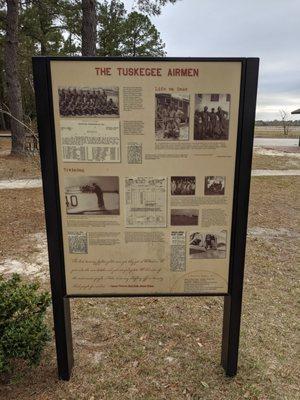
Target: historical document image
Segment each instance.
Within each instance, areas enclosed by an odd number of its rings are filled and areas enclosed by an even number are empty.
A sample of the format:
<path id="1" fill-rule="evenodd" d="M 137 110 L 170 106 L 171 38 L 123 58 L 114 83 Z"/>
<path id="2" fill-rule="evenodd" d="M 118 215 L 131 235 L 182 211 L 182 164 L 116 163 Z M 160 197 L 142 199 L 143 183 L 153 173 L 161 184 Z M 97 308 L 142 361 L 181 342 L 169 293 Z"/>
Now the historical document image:
<path id="1" fill-rule="evenodd" d="M 171 209 L 171 225 L 174 226 L 187 226 L 198 225 L 199 211 L 200 210 L 194 209 Z"/>
<path id="2" fill-rule="evenodd" d="M 61 117 L 119 117 L 119 89 L 116 87 L 82 87 L 84 88 L 76 87 L 58 87 L 59 101 L 59 109 Z"/>
<path id="3" fill-rule="evenodd" d="M 196 94 L 195 97 L 194 126 L 194 140 L 227 140 L 229 133 L 229 122 L 230 100 L 230 94 Z"/>
<path id="4" fill-rule="evenodd" d="M 205 177 L 204 190 L 204 194 L 207 195 L 224 195 L 225 193 L 225 184 L 226 178 L 223 176 L 207 176 Z"/>
<path id="5" fill-rule="evenodd" d="M 61 133 L 62 153 L 63 161 L 70 162 L 109 162 L 116 163 L 120 162 L 120 131 L 119 120 L 94 120 L 94 121 L 67 119 L 61 119 L 60 124 Z"/>
<path id="6" fill-rule="evenodd" d="M 166 212 L 167 190 L 167 177 L 125 177 L 125 222 L 127 227 L 166 227 Z"/>
<path id="7" fill-rule="evenodd" d="M 88 177 L 84 176 L 82 177 L 65 177 L 65 193 L 66 211 L 68 215 L 80 214 L 83 215 L 120 215 L 119 196 L 119 177 L 115 176 L 108 176 Z"/>
<path id="8" fill-rule="evenodd" d="M 87 233 L 85 232 L 68 232 L 69 252 L 75 254 L 87 254 L 88 252 L 88 240 Z"/>
<path id="9" fill-rule="evenodd" d="M 171 179 L 171 195 L 195 195 L 196 184 L 196 180 L 195 176 L 172 176 Z"/>
<path id="10" fill-rule="evenodd" d="M 176 93 L 168 94 L 170 93 L 160 93 L 155 95 L 155 132 L 156 140 L 176 140 L 180 141 L 189 139 L 189 126 L 190 104 L 190 96 L 186 94 Z"/>
<path id="11" fill-rule="evenodd" d="M 127 160 L 128 164 L 142 164 L 142 143 L 133 142 L 129 142 L 127 145 Z"/>
<path id="12" fill-rule="evenodd" d="M 170 270 L 174 272 L 185 271 L 186 269 L 186 233 L 183 231 L 172 231 L 171 234 L 171 243 L 170 266 Z"/>
<path id="13" fill-rule="evenodd" d="M 189 248 L 189 252 L 190 258 L 197 259 L 222 259 L 226 257 L 227 239 L 227 230 L 222 230 L 218 232 L 195 232 L 190 234 Z"/>

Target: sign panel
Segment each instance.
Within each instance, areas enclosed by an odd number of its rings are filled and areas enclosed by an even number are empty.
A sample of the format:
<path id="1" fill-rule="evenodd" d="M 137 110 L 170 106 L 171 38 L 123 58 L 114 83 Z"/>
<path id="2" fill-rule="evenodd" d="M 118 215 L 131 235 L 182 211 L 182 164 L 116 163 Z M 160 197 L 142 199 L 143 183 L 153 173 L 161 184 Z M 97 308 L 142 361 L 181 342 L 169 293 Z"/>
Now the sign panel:
<path id="1" fill-rule="evenodd" d="M 234 189 L 242 65 L 241 61 L 159 61 L 89 60 L 82 61 L 50 60 L 50 68 L 57 166 L 67 295 L 218 294 L 228 294 Z"/>

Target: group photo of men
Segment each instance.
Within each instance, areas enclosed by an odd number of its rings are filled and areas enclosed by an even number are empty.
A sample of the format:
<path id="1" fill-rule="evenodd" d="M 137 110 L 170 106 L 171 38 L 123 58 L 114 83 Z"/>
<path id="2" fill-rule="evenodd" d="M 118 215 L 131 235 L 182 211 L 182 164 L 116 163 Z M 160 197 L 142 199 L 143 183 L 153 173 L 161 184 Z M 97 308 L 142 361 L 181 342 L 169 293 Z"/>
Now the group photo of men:
<path id="1" fill-rule="evenodd" d="M 155 95 L 156 99 L 155 128 L 156 140 L 188 140 L 189 134 L 189 95 L 161 93 Z"/>
<path id="2" fill-rule="evenodd" d="M 195 99 L 194 128 L 194 140 L 227 140 L 229 133 L 229 118 L 230 96 L 229 94 L 196 94 Z"/>
<path id="3" fill-rule="evenodd" d="M 193 176 L 172 176 L 171 179 L 171 194 L 174 195 L 195 195 L 196 183 L 196 178 Z"/>
<path id="4" fill-rule="evenodd" d="M 59 107 L 61 117 L 80 116 L 114 117 L 119 116 L 119 93 L 118 88 L 72 88 L 58 88 L 59 100 Z"/>
<path id="5" fill-rule="evenodd" d="M 207 195 L 224 195 L 225 193 L 225 177 L 223 176 L 206 176 L 205 179 L 204 194 Z"/>

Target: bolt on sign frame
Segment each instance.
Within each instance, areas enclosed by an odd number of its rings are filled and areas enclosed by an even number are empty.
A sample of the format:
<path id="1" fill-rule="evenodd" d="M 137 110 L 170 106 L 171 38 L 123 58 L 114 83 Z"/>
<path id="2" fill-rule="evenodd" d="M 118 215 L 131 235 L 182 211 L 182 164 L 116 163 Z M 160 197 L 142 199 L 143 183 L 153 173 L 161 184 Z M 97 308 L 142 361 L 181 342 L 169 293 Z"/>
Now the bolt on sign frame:
<path id="1" fill-rule="evenodd" d="M 73 353 L 70 310 L 70 299 L 76 297 L 192 296 L 224 296 L 223 326 L 221 363 L 228 377 L 237 374 L 238 354 L 248 210 L 259 58 L 173 58 L 65 57 L 33 57 L 33 67 L 46 219 L 58 373 L 60 379 L 69 380 L 73 365 Z M 153 183 L 153 176 L 159 180 L 159 189 L 170 208 L 176 196 L 167 197 L 167 186 L 171 190 L 170 172 L 167 178 L 158 178 L 170 165 L 172 170 L 188 164 L 188 171 L 180 170 L 183 179 L 195 171 L 194 183 L 204 182 L 204 178 L 197 174 L 201 164 L 201 154 L 193 154 L 192 166 L 173 156 L 172 149 L 176 148 L 182 154 L 186 147 L 179 147 L 184 143 L 200 152 L 205 152 L 205 165 L 211 165 L 212 170 L 206 171 L 207 175 L 219 175 L 226 171 L 226 163 L 232 163 L 226 181 L 230 195 L 228 199 L 229 209 L 227 242 L 229 250 L 223 260 L 187 260 L 197 279 L 185 280 L 186 286 L 174 282 L 173 275 L 185 277 L 188 273 L 166 271 L 174 285 L 150 289 L 119 289 L 101 289 L 72 285 L 70 274 L 70 263 L 73 259 L 68 252 L 68 230 L 64 189 L 65 175 L 73 176 L 73 171 L 87 170 L 92 177 L 93 167 L 107 176 L 110 172 L 118 176 L 119 216 L 113 216 L 121 225 L 120 208 L 122 214 L 130 213 L 129 223 L 136 218 L 135 205 L 127 210 L 127 200 L 119 193 L 128 186 L 142 183 L 133 172 L 128 172 L 129 178 L 123 178 L 121 168 L 133 168 L 126 164 L 124 144 L 133 136 L 125 137 L 125 120 L 114 122 L 114 118 L 105 118 L 101 115 L 89 115 L 86 119 L 73 113 L 69 118 L 60 110 L 59 93 L 66 91 L 82 94 L 86 90 L 87 96 L 100 98 L 107 104 L 109 93 L 117 93 L 118 97 L 118 114 L 131 110 L 130 119 L 136 121 L 146 115 L 147 130 L 139 133 L 138 139 L 149 137 L 151 150 L 161 155 L 167 150 L 171 155 L 158 174 L 155 165 L 161 161 L 152 161 L 148 171 L 138 174 L 144 176 L 152 176 L 150 184 L 148 178 L 142 178 L 144 195 L 148 195 L 148 185 Z M 80 129 L 79 135 L 86 135 L 87 131 L 82 126 L 96 123 L 100 136 L 117 132 L 113 140 L 119 147 L 119 168 L 111 159 L 106 162 L 89 163 L 83 158 L 80 163 L 75 159 L 63 159 L 62 129 Z M 195 127 L 197 101 L 210 98 L 210 102 L 218 100 L 220 96 L 227 96 L 225 101 L 230 101 L 229 140 L 198 141 L 191 133 Z M 170 101 L 168 110 L 177 110 L 175 103 L 181 107 L 180 117 L 194 107 L 194 118 L 185 118 L 186 128 L 178 128 L 178 135 L 189 133 L 182 141 L 157 140 L 155 118 L 159 111 L 156 101 Z M 185 246 L 184 257 L 188 254 L 189 248 L 185 240 L 185 233 L 198 236 L 199 232 L 191 233 L 191 229 L 201 231 L 197 221 L 198 227 L 181 227 L 190 223 L 174 224 L 165 217 L 164 225 L 132 225 L 138 233 L 142 226 L 147 235 L 170 228 L 167 244 L 172 244 L 172 238 Z M 217 276 L 222 267 L 225 272 L 225 285 L 208 286 L 210 279 L 198 280 L 199 276 L 209 277 Z M 219 143 L 232 148 L 232 158 L 216 149 Z M 197 118 L 204 124 L 203 103 L 198 109 Z M 79 264 L 88 258 L 88 254 L 80 254 Z M 161 221 L 167 213 L 167 205 L 159 217 Z M 105 252 L 101 246 L 97 256 L 105 257 Z M 217 146 L 213 149 L 205 146 L 206 142 Z M 135 243 L 136 252 L 144 244 Z M 131 230 L 125 225 L 123 233 Z M 179 118 L 178 126 L 185 125 Z M 142 162 L 146 163 L 143 150 Z M 93 217 L 98 221 L 104 216 Z M 204 188 L 202 183 L 197 189 Z M 185 261 L 181 266 L 185 269 Z"/>

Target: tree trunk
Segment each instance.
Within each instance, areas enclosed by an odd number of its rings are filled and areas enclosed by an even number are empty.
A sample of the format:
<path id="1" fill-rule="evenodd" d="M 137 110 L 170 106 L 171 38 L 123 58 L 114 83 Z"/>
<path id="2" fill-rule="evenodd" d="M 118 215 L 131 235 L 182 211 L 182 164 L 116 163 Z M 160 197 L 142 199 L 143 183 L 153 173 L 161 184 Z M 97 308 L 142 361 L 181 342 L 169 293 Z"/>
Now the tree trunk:
<path id="1" fill-rule="evenodd" d="M 135 58 L 136 54 L 136 42 L 137 38 L 135 33 L 134 32 L 133 39 L 133 47 L 132 56 L 134 56 Z"/>
<path id="2" fill-rule="evenodd" d="M 47 31 L 45 27 L 45 23 L 48 23 L 45 20 L 43 9 L 43 1 L 37 0 L 36 0 L 36 4 L 40 10 L 40 14 L 37 17 L 39 22 L 40 30 L 42 34 L 40 40 L 40 46 L 41 50 L 40 51 L 40 55 L 44 56 L 48 55 L 47 44 L 48 44 L 47 41 L 46 34 L 47 36 Z"/>
<path id="3" fill-rule="evenodd" d="M 82 56 L 92 56 L 96 55 L 96 43 L 97 39 L 96 30 L 96 0 L 82 0 Z"/>
<path id="4" fill-rule="evenodd" d="M 5 85 L 4 73 L 3 69 L 4 69 L 3 63 L 1 59 L 0 60 L 0 108 L 3 109 L 5 100 L 4 99 L 4 83 Z M 6 123 L 5 119 L 4 114 L 0 112 L 0 130 L 6 130 Z"/>
<path id="5" fill-rule="evenodd" d="M 23 112 L 20 81 L 18 75 L 18 58 L 17 54 L 18 48 L 18 24 L 19 0 L 7 0 L 6 35 L 4 49 L 4 68 L 8 103 L 10 112 L 17 120 L 22 121 L 23 119 Z M 11 118 L 12 147 L 11 154 L 25 154 L 25 132 L 24 127 L 13 118 Z"/>
<path id="6" fill-rule="evenodd" d="M 6 130 L 6 124 L 5 119 L 3 113 L 0 112 L 0 130 Z"/>

